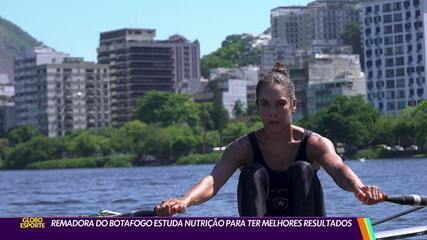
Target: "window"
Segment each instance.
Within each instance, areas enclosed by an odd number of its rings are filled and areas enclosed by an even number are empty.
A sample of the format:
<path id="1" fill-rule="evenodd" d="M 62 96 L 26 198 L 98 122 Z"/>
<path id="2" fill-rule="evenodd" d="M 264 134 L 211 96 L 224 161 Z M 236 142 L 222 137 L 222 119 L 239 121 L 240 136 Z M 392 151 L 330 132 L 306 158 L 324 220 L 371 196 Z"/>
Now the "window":
<path id="1" fill-rule="evenodd" d="M 395 25 L 394 26 L 394 33 L 398 33 L 403 32 L 403 25 L 401 24 L 397 24 Z"/>
<path id="2" fill-rule="evenodd" d="M 395 42 L 393 43 L 398 44 L 404 43 L 403 42 L 403 35 L 396 35 L 395 38 Z"/>
<path id="3" fill-rule="evenodd" d="M 413 62 L 413 57 L 412 56 L 408 56 L 408 59 L 407 63 L 410 64 Z"/>
<path id="4" fill-rule="evenodd" d="M 396 76 L 399 77 L 406 75 L 405 74 L 405 69 L 403 68 L 400 68 L 396 69 Z"/>
<path id="5" fill-rule="evenodd" d="M 420 21 L 416 21 L 418 22 L 414 22 L 414 26 L 416 30 L 417 30 L 422 27 L 422 22 Z"/>
<path id="6" fill-rule="evenodd" d="M 405 87 L 405 79 L 397 79 L 396 82 L 396 87 L 399 88 Z"/>
<path id="7" fill-rule="evenodd" d="M 374 8 L 375 13 L 378 13 L 380 10 L 380 5 L 375 5 Z"/>
<path id="8" fill-rule="evenodd" d="M 391 23 L 392 21 L 392 15 L 390 14 L 386 14 L 388 15 L 384 15 L 384 23 Z"/>
<path id="9" fill-rule="evenodd" d="M 393 9 L 394 11 L 398 11 L 402 9 L 401 6 L 401 2 L 397 2 L 393 3 Z"/>
<path id="10" fill-rule="evenodd" d="M 393 30 L 392 29 L 392 25 L 387 25 L 389 26 L 384 26 L 384 34 L 391 34 Z"/>
<path id="11" fill-rule="evenodd" d="M 394 22 L 398 22 L 402 21 L 402 14 L 401 13 L 398 13 L 394 14 L 394 18 L 393 16 Z"/>
<path id="12" fill-rule="evenodd" d="M 394 65 L 394 59 L 393 58 L 389 58 L 387 59 L 386 60 L 386 67 L 390 67 Z"/>
<path id="13" fill-rule="evenodd" d="M 398 109 L 400 110 L 405 108 L 406 107 L 405 102 L 406 101 L 399 101 L 398 104 Z M 405 98 L 403 97 L 405 96 L 401 97 L 401 98 Z"/>
<path id="14" fill-rule="evenodd" d="M 386 88 L 389 89 L 390 89 L 395 87 L 395 83 L 394 80 L 390 80 L 386 81 Z"/>
<path id="15" fill-rule="evenodd" d="M 393 43 L 393 37 L 391 36 L 387 36 L 389 37 L 384 37 L 384 44 L 387 45 L 392 45 Z"/>
<path id="16" fill-rule="evenodd" d="M 404 8 L 407 9 L 410 7 L 410 0 L 408 0 L 404 2 Z"/>
<path id="17" fill-rule="evenodd" d="M 395 110 L 395 102 L 387 102 L 387 109 L 390 110 Z"/>
<path id="18" fill-rule="evenodd" d="M 405 35 L 405 40 L 408 42 L 412 40 L 412 35 L 413 34 L 409 33 Z"/>
<path id="19" fill-rule="evenodd" d="M 385 48 L 385 54 L 386 56 L 390 56 L 393 55 L 393 47 L 387 47 L 389 48 Z"/>
<path id="20" fill-rule="evenodd" d="M 396 58 L 396 59 L 395 63 L 396 61 L 396 66 L 399 66 L 404 65 L 404 57 L 400 57 Z"/>
<path id="21" fill-rule="evenodd" d="M 395 50 L 396 55 L 401 54 L 403 54 L 404 50 L 402 49 L 404 49 L 403 46 L 397 46 L 396 45 Z"/>
<path id="22" fill-rule="evenodd" d="M 391 4 L 383 4 L 383 13 L 391 12 L 392 8 L 391 9 Z"/>
<path id="23" fill-rule="evenodd" d="M 394 69 L 387 69 L 386 72 L 386 77 L 389 78 L 394 77 Z"/>
<path id="24" fill-rule="evenodd" d="M 387 99 L 395 99 L 395 91 L 387 91 L 387 96 L 386 94 Z"/>

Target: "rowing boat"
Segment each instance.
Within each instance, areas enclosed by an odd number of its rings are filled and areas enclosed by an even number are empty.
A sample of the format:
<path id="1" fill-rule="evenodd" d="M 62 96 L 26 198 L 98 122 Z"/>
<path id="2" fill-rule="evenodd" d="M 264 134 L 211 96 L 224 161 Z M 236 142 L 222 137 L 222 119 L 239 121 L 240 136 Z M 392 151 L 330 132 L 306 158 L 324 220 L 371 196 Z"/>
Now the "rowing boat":
<path id="1" fill-rule="evenodd" d="M 412 205 L 416 207 L 414 207 L 392 215 L 372 222 L 372 226 L 376 226 L 380 224 L 397 218 L 404 215 L 423 209 L 427 208 L 427 197 L 418 195 L 397 195 L 395 196 L 385 196 L 383 200 L 394 203 L 404 205 Z M 427 235 L 427 225 L 422 225 L 424 226 L 419 226 L 406 228 L 402 228 L 383 231 L 379 231 L 375 233 L 376 239 L 380 240 L 399 239 L 410 237 L 418 236 Z M 123 213 L 118 212 L 109 210 L 101 209 L 98 213 L 84 216 L 99 217 L 152 217 L 156 215 L 154 210 L 137 210 L 129 212 Z"/>

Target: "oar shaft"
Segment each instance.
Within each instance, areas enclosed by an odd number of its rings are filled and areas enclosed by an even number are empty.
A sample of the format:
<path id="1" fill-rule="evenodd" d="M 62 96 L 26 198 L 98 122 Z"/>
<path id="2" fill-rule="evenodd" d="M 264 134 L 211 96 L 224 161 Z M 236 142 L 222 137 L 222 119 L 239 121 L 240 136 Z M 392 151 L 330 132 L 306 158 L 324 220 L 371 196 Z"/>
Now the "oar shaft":
<path id="1" fill-rule="evenodd" d="M 154 210 L 137 210 L 129 212 L 125 213 L 123 213 L 113 216 L 116 217 L 152 217 L 156 216 L 156 214 Z"/>
<path id="2" fill-rule="evenodd" d="M 422 206 L 416 206 L 418 207 L 411 208 L 401 212 L 395 214 L 378 220 L 372 222 L 372 225 L 377 225 L 382 223 L 399 217 L 410 213 L 421 209 L 425 207 Z"/>
<path id="3" fill-rule="evenodd" d="M 391 202 L 404 205 L 426 206 L 427 206 L 427 197 L 414 194 L 410 194 L 412 195 L 395 195 L 387 196 L 387 194 L 384 198 L 385 201 Z"/>

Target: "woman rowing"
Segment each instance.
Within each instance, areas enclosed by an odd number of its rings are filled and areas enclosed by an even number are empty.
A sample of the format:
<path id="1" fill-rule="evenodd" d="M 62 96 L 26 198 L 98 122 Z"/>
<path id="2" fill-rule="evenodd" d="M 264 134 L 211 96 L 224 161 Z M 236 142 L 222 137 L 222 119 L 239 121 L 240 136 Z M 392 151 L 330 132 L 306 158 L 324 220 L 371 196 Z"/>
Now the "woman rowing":
<path id="1" fill-rule="evenodd" d="M 365 185 L 350 168 L 346 165 L 335 151 L 334 145 L 329 139 L 301 127 L 292 124 L 292 116 L 296 108 L 296 101 L 294 87 L 287 70 L 283 64 L 278 63 L 272 71 L 262 76 L 256 87 L 256 104 L 264 128 L 243 136 L 229 144 L 211 173 L 190 189 L 185 195 L 178 199 L 169 199 L 161 202 L 155 209 L 156 214 L 160 216 L 168 216 L 183 212 L 190 206 L 200 204 L 212 198 L 239 167 L 241 171 L 238 184 L 238 207 L 240 216 L 325 216 L 322 187 L 317 175 L 318 170 L 323 167 L 341 189 L 354 193 L 355 197 L 365 204 L 373 204 L 379 202 L 383 196 L 378 187 Z"/>

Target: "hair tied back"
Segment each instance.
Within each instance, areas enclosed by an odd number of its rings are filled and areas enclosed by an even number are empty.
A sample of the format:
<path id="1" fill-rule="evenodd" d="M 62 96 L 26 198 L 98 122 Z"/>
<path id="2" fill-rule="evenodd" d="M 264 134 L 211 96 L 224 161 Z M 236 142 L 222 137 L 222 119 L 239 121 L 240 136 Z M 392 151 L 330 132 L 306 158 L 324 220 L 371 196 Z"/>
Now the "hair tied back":
<path id="1" fill-rule="evenodd" d="M 288 77 L 289 76 L 288 74 L 288 70 L 283 63 L 276 63 L 273 69 L 271 70 L 274 72 L 280 73 L 283 74 Z"/>

